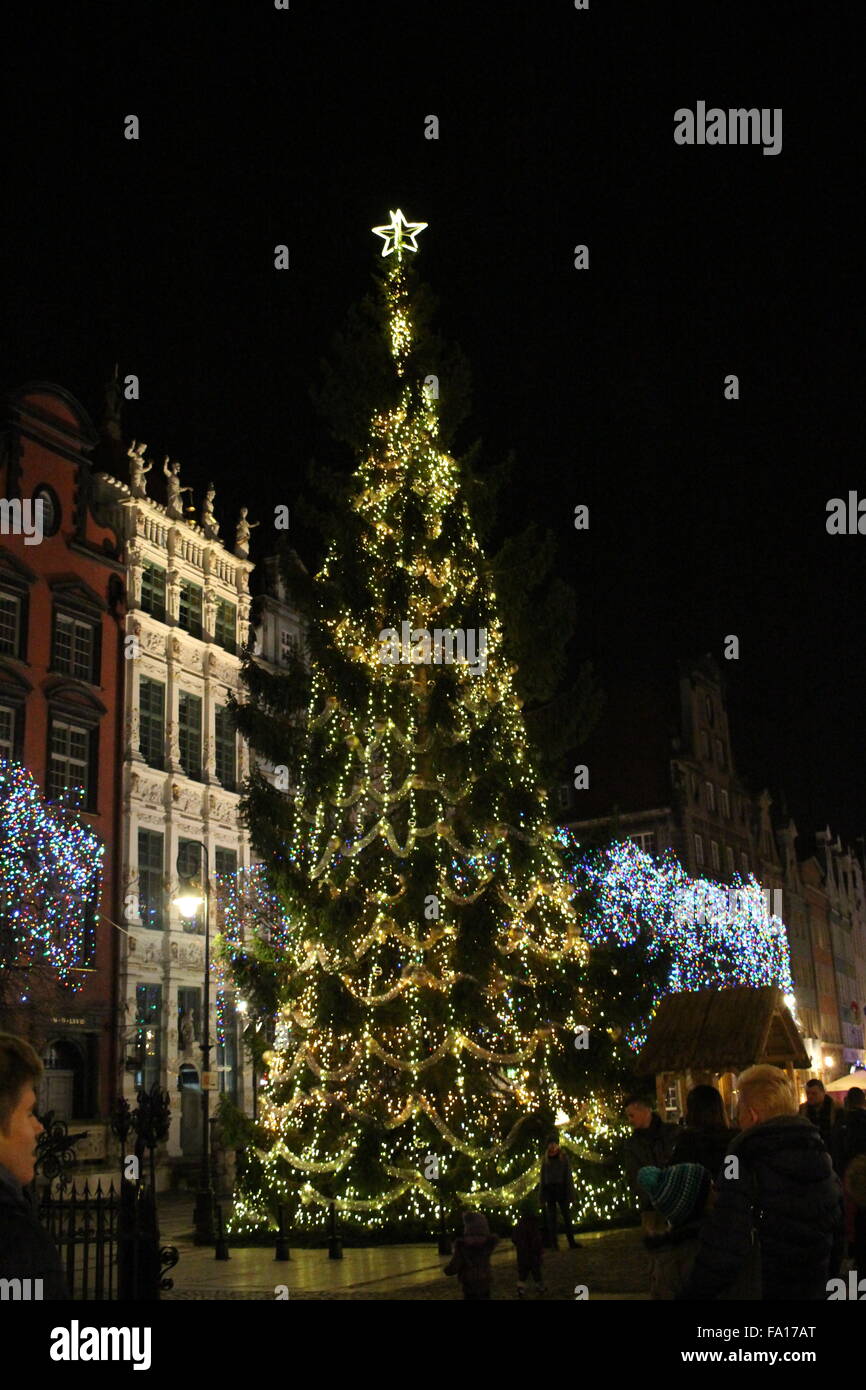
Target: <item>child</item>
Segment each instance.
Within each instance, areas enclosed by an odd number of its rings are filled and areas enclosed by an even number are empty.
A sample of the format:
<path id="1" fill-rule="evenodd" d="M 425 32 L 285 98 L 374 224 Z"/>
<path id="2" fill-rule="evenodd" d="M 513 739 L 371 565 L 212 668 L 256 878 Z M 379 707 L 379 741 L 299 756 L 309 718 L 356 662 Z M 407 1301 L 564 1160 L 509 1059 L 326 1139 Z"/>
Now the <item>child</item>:
<path id="1" fill-rule="evenodd" d="M 539 1293 L 546 1292 L 542 1274 L 543 1244 L 544 1244 L 537 1211 L 531 1202 L 527 1202 L 521 1209 L 521 1214 L 513 1235 L 513 1242 L 516 1249 L 518 1278 L 517 1287 L 518 1297 L 523 1298 L 526 1292 L 528 1277 L 531 1273 Z"/>
<path id="2" fill-rule="evenodd" d="M 490 1263 L 490 1257 L 498 1239 L 491 1234 L 486 1217 L 479 1211 L 466 1211 L 463 1215 L 464 1235 L 455 1239 L 453 1255 L 450 1262 L 444 1269 L 445 1275 L 457 1275 L 462 1286 L 464 1300 L 490 1300 L 492 1279 Z"/>
<path id="3" fill-rule="evenodd" d="M 644 1244 L 651 1257 L 650 1294 L 652 1299 L 674 1300 L 688 1279 L 697 1254 L 701 1222 L 707 1206 L 712 1184 L 709 1171 L 700 1164 L 684 1163 L 662 1168 L 647 1166 L 638 1171 L 637 1180 L 640 1187 L 650 1198 L 656 1211 L 667 1221 L 668 1230 L 662 1234 L 645 1236 Z"/>

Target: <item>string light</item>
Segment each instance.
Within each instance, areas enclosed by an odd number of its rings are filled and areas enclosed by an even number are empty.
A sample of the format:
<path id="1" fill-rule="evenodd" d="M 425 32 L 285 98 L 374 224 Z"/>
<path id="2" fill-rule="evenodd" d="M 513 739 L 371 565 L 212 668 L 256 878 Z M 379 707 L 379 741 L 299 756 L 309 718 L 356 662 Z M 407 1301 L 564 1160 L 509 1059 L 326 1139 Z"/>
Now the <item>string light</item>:
<path id="1" fill-rule="evenodd" d="M 585 1059 L 573 1046 L 578 1019 L 596 1029 L 595 1067 L 624 1054 L 605 1032 L 604 1003 L 581 998 L 589 953 L 529 750 L 513 667 L 505 658 L 493 582 L 463 497 L 460 464 L 441 448 L 436 394 L 425 389 L 426 367 L 416 359 L 406 251 L 423 224 L 406 225 L 393 213 L 391 227 L 375 229 L 394 255 L 382 279 L 386 322 L 397 386 L 396 404 L 371 415 L 368 447 L 359 459 L 351 490 L 349 520 L 357 528 L 362 577 L 346 584 L 344 554 L 333 544 L 315 581 L 306 737 L 290 798 L 271 802 L 251 824 L 254 842 L 268 845 L 286 921 L 270 976 L 281 1001 L 260 1104 L 260 1148 L 251 1153 L 232 1219 L 235 1232 L 271 1226 L 281 1202 L 299 1227 L 318 1225 L 329 1202 L 366 1228 L 435 1226 L 441 1193 L 509 1216 L 538 1182 L 541 1145 L 556 1116 L 581 1177 L 577 1216 L 604 1220 L 628 1210 L 623 1176 L 608 1162 L 622 1124 L 612 1103 L 574 1079 Z M 379 634 L 402 625 L 434 633 L 430 662 L 384 663 Z M 435 629 L 486 632 L 486 668 L 439 660 Z M 234 948 L 235 977 L 250 1000 L 250 951 Z"/>
<path id="2" fill-rule="evenodd" d="M 77 812 L 67 801 L 47 802 L 29 771 L 17 763 L 0 760 L 0 843 L 4 847 L 0 861 L 0 908 L 9 943 L 3 951 L 3 966 L 14 965 L 22 956 L 33 962 L 44 960 L 57 974 L 61 982 L 75 992 L 84 983 L 80 973 L 87 965 L 100 901 L 104 847 L 96 835 L 78 819 Z"/>

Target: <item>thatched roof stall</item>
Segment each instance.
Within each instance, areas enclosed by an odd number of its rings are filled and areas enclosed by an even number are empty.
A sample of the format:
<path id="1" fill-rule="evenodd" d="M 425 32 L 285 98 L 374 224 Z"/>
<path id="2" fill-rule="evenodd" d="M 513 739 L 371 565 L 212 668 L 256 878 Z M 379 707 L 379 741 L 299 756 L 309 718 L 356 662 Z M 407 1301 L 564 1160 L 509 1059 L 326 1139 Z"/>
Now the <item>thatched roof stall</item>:
<path id="1" fill-rule="evenodd" d="M 679 993 L 664 997 L 653 1020 L 635 1069 L 642 1076 L 686 1077 L 691 1081 L 739 1072 L 756 1063 L 769 1063 L 787 1071 L 793 1080 L 793 1070 L 808 1070 L 811 1064 L 801 1036 L 779 988 L 772 986 L 758 987 L 738 986 L 730 988 Z"/>

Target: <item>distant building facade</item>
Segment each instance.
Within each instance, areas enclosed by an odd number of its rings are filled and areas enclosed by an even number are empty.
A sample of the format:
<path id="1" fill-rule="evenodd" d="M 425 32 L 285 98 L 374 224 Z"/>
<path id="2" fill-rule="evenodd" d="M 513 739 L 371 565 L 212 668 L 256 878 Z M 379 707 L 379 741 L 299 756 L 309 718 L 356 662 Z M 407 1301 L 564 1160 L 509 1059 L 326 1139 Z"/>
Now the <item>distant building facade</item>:
<path id="1" fill-rule="evenodd" d="M 112 1099 L 117 1045 L 113 1023 L 119 940 L 115 912 L 121 867 L 117 850 L 121 809 L 117 766 L 122 723 L 124 602 L 125 578 L 116 526 L 97 522 L 90 507 L 94 485 L 90 462 L 98 437 L 84 408 L 63 387 L 36 382 L 11 393 L 5 400 L 0 448 L 0 494 L 9 504 L 41 502 L 41 528 L 28 537 L 5 524 L 0 540 L 0 757 L 23 763 L 49 799 L 69 801 L 105 846 L 101 901 L 87 905 L 81 988 L 57 998 L 51 1013 L 43 1017 L 29 995 L 19 1014 L 5 1018 L 4 1027 L 31 1037 L 47 1066 L 39 1101 L 42 1110 L 53 1109 L 59 1119 L 95 1121 L 106 1113 Z"/>
<path id="2" fill-rule="evenodd" d="M 561 821 L 588 843 L 630 838 L 654 856 L 671 849 L 691 876 L 726 883 L 753 873 L 788 930 L 798 1020 L 812 1064 L 811 1074 L 827 1082 L 866 1062 L 863 1013 L 866 1006 L 866 910 L 862 862 L 827 831 L 818 834 L 818 853 L 801 861 L 796 854 L 797 829 L 793 822 L 773 824 L 769 792 L 752 792 L 736 772 L 721 671 L 715 659 L 708 656 L 697 662 L 681 664 L 676 689 L 615 692 L 598 731 L 594 731 L 580 757 L 589 774 L 589 786 L 579 791 L 563 783 L 554 800 Z"/>

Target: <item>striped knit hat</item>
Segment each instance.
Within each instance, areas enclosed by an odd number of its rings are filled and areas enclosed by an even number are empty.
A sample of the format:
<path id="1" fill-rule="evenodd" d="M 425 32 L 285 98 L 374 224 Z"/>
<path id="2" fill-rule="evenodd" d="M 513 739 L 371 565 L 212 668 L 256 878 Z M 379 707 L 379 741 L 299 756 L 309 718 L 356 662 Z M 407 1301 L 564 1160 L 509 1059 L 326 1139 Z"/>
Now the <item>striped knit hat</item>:
<path id="1" fill-rule="evenodd" d="M 701 1164 L 683 1163 L 664 1168 L 645 1166 L 638 1171 L 637 1180 L 639 1185 L 651 1199 L 655 1208 L 666 1218 L 672 1227 L 683 1225 L 702 1212 L 710 1184 L 710 1174 Z"/>

